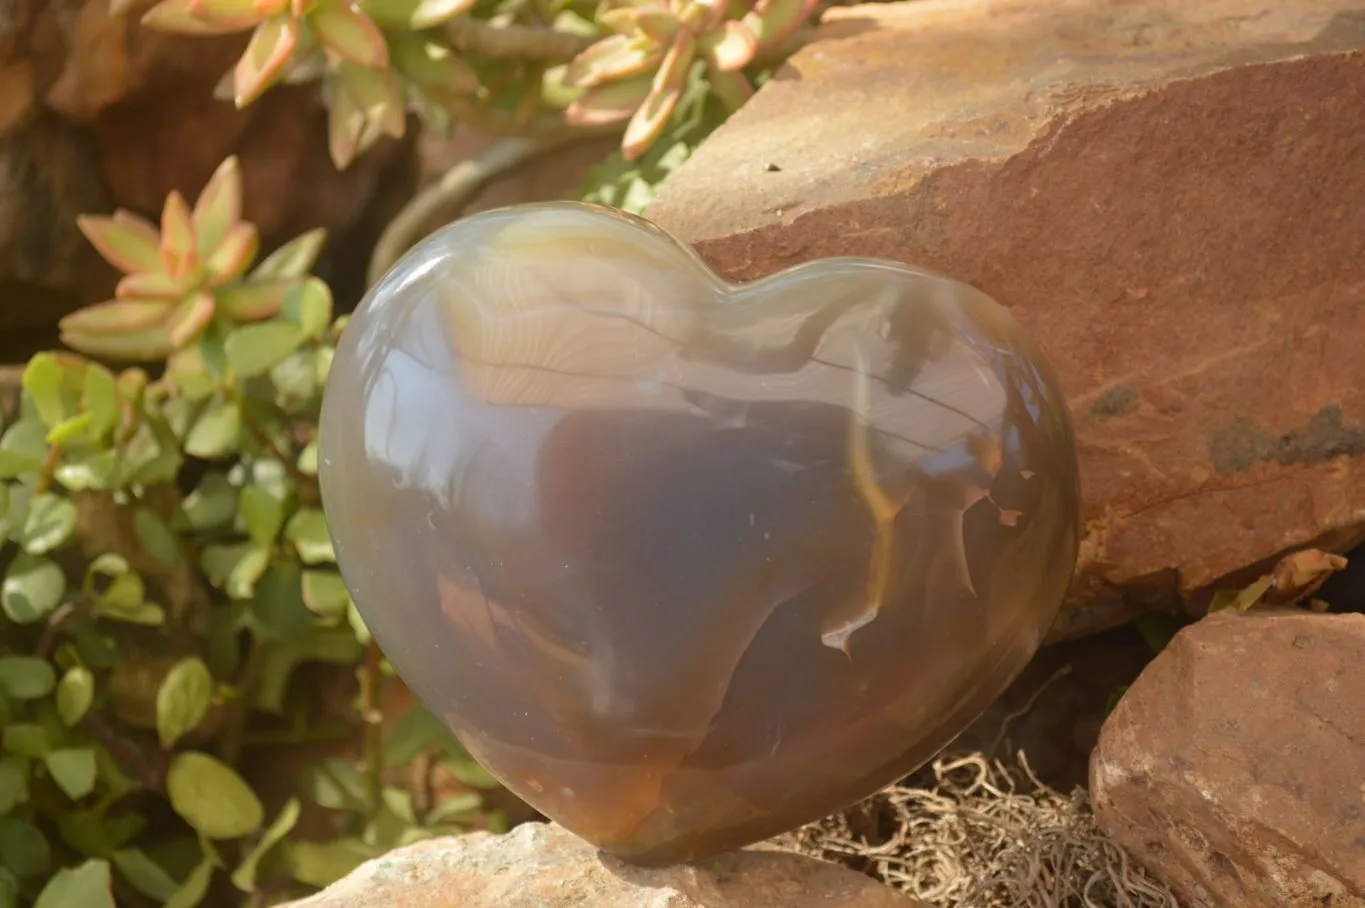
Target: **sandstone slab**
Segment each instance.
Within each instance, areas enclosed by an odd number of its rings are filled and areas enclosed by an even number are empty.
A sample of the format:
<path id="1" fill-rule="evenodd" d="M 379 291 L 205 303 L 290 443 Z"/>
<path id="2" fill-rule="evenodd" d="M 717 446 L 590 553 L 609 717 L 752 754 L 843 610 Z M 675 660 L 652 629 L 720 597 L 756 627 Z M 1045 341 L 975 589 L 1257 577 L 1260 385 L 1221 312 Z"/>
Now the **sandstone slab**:
<path id="1" fill-rule="evenodd" d="M 1106 833 L 1181 894 L 1189 906 L 1237 906 L 1241 908 L 1360 908 L 1365 905 L 1365 614 L 1322 615 L 1293 611 L 1240 614 L 1220 611 L 1181 631 L 1126 692 L 1102 731 L 1091 766 L 1091 794 L 1097 820 Z"/>
<path id="2" fill-rule="evenodd" d="M 978 286 L 1013 309 L 1055 363 L 1075 414 L 1087 510 L 1087 536 L 1075 586 L 1053 639 L 1117 624 L 1144 607 L 1182 601 L 1197 611 L 1214 588 L 1294 547 L 1312 545 L 1341 551 L 1365 538 L 1365 291 L 1365 3 L 1360 0 L 917 0 L 831 10 L 816 36 L 664 185 L 649 217 L 690 242 L 724 275 L 748 280 L 812 258 L 846 254 L 883 256 L 927 266 Z"/>
<path id="3" fill-rule="evenodd" d="M 853 871 L 799 855 L 755 849 L 732 853 L 702 864 L 642 869 L 599 854 L 594 848 L 556 825 L 528 822 L 501 836 L 483 833 L 425 841 L 368 862 L 323 892 L 281 908 L 577 908 L 832 908 L 837 905 L 864 908 L 926 908 L 919 903 Z"/>

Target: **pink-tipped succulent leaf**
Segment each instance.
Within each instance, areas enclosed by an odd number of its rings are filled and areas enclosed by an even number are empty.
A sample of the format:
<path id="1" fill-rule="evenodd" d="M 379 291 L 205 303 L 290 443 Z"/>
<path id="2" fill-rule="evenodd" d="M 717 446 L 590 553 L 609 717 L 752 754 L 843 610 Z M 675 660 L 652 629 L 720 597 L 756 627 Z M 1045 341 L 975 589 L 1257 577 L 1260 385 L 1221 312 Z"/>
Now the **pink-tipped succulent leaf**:
<path id="1" fill-rule="evenodd" d="M 300 23 L 293 18 L 278 16 L 261 23 L 254 32 L 249 43 L 233 69 L 233 100 L 239 110 L 254 101 L 279 80 L 298 46 L 300 37 Z"/>
<path id="2" fill-rule="evenodd" d="M 307 23 L 329 55 L 367 69 L 382 69 L 389 65 L 388 47 L 383 33 L 375 23 L 350 0 L 323 0 L 307 15 Z"/>
<path id="3" fill-rule="evenodd" d="M 78 227 L 104 259 L 125 274 L 161 269 L 160 238 L 154 226 L 143 218 L 121 209 L 111 217 L 82 215 L 77 218 Z"/>
<path id="4" fill-rule="evenodd" d="M 601 126 L 628 121 L 651 93 L 653 81 L 651 76 L 641 75 L 627 80 L 611 82 L 588 90 L 568 107 L 565 113 L 566 122 L 578 126 Z"/>
<path id="5" fill-rule="evenodd" d="M 627 160 L 637 159 L 658 138 L 679 102 L 686 83 L 687 74 L 695 55 L 696 40 L 691 32 L 685 29 L 680 31 L 661 64 L 653 82 L 649 95 L 631 118 L 623 138 L 622 153 Z"/>
<path id="6" fill-rule="evenodd" d="M 567 67 L 563 79 L 565 85 L 577 88 L 591 88 L 646 72 L 663 59 L 664 47 L 651 39 L 642 36 L 612 35 L 595 43 L 572 60 Z"/>
<path id="7" fill-rule="evenodd" d="M 791 36 L 797 29 L 808 21 L 818 6 L 819 0 L 758 0 L 752 9 L 742 20 L 757 40 L 759 53 L 775 49 Z"/>

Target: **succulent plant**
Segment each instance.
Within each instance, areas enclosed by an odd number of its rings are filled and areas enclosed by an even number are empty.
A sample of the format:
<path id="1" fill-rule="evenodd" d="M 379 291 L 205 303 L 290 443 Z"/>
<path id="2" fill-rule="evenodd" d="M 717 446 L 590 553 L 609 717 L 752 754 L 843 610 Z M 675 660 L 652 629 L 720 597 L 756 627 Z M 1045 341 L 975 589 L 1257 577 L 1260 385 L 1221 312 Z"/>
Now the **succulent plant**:
<path id="1" fill-rule="evenodd" d="M 284 256 L 305 257 L 310 265 L 324 238 L 319 230 L 304 235 L 276 254 L 254 273 L 247 275 L 259 249 L 257 227 L 242 219 L 240 170 L 235 156 L 220 164 L 191 208 L 179 191 L 169 194 L 162 210 L 160 229 L 137 214 L 120 209 L 111 216 L 84 216 L 78 219 L 80 229 L 106 260 L 124 272 L 112 299 L 73 312 L 59 323 L 63 342 L 82 353 L 123 361 L 162 360 L 190 346 L 216 319 L 228 325 L 271 317 L 302 282 L 292 273 L 283 273 L 277 266 Z"/>
<path id="2" fill-rule="evenodd" d="M 479 85 L 472 68 L 426 32 L 470 9 L 474 0 L 371 0 L 363 4 L 345 0 L 163 0 L 144 15 L 143 23 L 159 30 L 194 35 L 221 34 L 252 30 L 249 44 L 225 82 L 238 109 L 247 106 L 280 81 L 303 81 L 320 75 L 329 108 L 329 145 L 334 164 L 342 169 L 385 134 L 401 139 L 405 132 L 405 113 L 409 104 L 424 114 L 452 94 L 471 94 Z"/>
<path id="3" fill-rule="evenodd" d="M 740 106 L 754 90 L 743 71 L 756 57 L 781 45 L 815 11 L 817 0 L 759 0 L 754 4 L 733 0 L 605 0 L 598 8 L 597 21 L 612 32 L 576 57 L 563 73 L 564 85 L 587 90 L 565 111 L 570 124 L 591 125 L 628 121 L 621 148 L 627 161 L 637 159 L 659 137 L 682 97 L 690 70 L 698 60 L 706 67 L 711 90 L 733 108 Z"/>

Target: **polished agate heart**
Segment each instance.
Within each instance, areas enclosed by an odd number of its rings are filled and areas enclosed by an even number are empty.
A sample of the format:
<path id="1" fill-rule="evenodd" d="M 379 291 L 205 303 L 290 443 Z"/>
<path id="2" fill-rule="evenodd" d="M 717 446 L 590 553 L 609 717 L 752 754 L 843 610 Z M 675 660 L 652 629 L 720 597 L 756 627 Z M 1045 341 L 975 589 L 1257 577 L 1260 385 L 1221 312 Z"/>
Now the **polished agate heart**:
<path id="1" fill-rule="evenodd" d="M 321 421 L 321 488 L 340 566 L 360 612 L 400 676 L 491 773 L 538 810 L 606 851 L 644 864 L 694 859 L 769 837 L 847 806 L 922 764 L 994 700 L 1031 657 L 1054 616 L 1075 567 L 1079 518 L 1077 470 L 1070 421 L 1050 370 L 1005 309 L 967 285 L 891 262 L 847 258 L 815 261 L 741 287 L 721 280 L 685 247 L 643 220 L 584 204 L 544 204 L 481 213 L 439 231 L 411 251 L 364 299 L 343 335 L 328 379 Z"/>

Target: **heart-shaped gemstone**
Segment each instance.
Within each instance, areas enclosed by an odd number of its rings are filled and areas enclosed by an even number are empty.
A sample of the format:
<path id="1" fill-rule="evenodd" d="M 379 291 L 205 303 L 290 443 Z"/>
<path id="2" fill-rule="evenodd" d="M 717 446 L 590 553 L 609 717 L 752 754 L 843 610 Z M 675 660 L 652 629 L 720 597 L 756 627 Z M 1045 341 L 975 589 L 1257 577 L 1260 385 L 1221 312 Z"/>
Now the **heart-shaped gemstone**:
<path id="1" fill-rule="evenodd" d="M 586 204 L 562 203 L 498 209 L 452 224 L 419 244 L 367 295 L 343 335 L 328 379 L 321 421 L 321 488 L 340 566 L 360 613 L 402 678 L 492 774 L 541 812 L 607 851 L 643 864 L 694 859 L 762 839 L 850 805 L 926 761 L 996 698 L 1034 653 L 1070 581 L 1078 549 L 1079 491 L 1072 428 L 1050 370 L 1006 310 L 966 284 L 890 262 L 844 258 L 811 262 L 744 286 L 722 281 L 687 248 L 643 220 Z"/>

